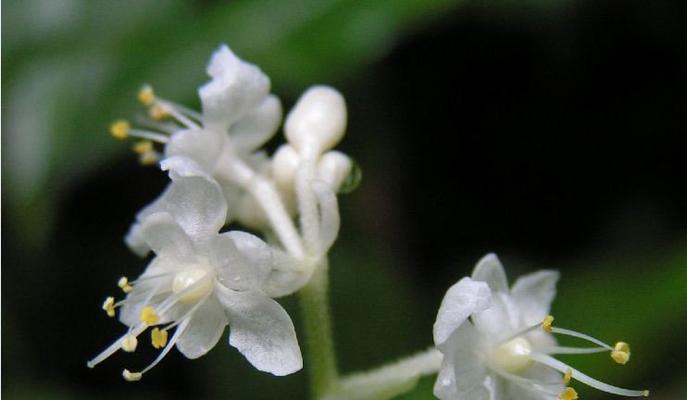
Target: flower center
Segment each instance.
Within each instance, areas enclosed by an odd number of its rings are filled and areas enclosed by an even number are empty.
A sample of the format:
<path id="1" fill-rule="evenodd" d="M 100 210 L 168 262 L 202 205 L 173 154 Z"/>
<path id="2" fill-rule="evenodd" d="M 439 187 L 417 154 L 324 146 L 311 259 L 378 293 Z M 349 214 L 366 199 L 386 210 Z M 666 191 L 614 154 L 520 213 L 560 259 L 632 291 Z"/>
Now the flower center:
<path id="1" fill-rule="evenodd" d="M 496 368 L 510 373 L 517 374 L 527 369 L 533 362 L 530 356 L 532 348 L 529 342 L 523 338 L 519 337 L 500 345 L 491 353 L 490 360 L 493 366 Z"/>
<path id="2" fill-rule="evenodd" d="M 172 285 L 172 291 L 176 294 L 183 293 L 180 298 L 181 303 L 191 304 L 194 303 L 208 294 L 213 288 L 213 284 L 211 276 L 206 269 L 200 268 L 191 268 L 178 273 L 174 277 Z"/>

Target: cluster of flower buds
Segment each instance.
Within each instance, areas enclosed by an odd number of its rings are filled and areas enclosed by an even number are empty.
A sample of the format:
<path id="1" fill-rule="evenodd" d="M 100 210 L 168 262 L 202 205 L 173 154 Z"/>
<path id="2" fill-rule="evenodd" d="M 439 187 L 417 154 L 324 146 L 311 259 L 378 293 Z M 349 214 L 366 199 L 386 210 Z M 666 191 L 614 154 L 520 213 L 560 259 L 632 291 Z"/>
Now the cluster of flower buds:
<path id="1" fill-rule="evenodd" d="M 302 357 L 291 318 L 274 299 L 300 290 L 308 281 L 338 235 L 339 223 L 337 193 L 352 190 L 361 176 L 350 157 L 332 149 L 344 136 L 347 117 L 346 104 L 341 94 L 329 86 L 314 86 L 306 91 L 286 118 L 285 133 L 287 142 L 270 157 L 262 148 L 276 133 L 282 121 L 282 107 L 278 98 L 270 93 L 270 80 L 259 68 L 240 59 L 226 46 L 221 46 L 213 55 L 206 70 L 211 80 L 198 89 L 203 111 L 198 112 L 158 96 L 150 85 L 143 86 L 137 95 L 140 103 L 148 109 L 147 115 L 136 120 L 136 127 L 126 120 L 118 120 L 111 125 L 110 132 L 118 140 L 135 139 L 134 149 L 143 165 L 157 165 L 169 174 L 170 183 L 160 196 L 138 213 L 125 239 L 131 250 L 143 257 L 155 253 L 146 269 L 136 280 L 120 279 L 119 285 L 126 297 L 120 301 L 108 296 L 102 307 L 113 318 L 119 308 L 119 319 L 127 328 L 126 333 L 88 363 L 91 368 L 119 350 L 134 352 L 138 345 L 138 337 L 150 328 L 151 346 L 162 351 L 149 366 L 135 372 L 125 369 L 122 376 L 129 381 L 139 380 L 174 347 L 190 358 L 200 357 L 216 345 L 227 325 L 231 325 L 229 341 L 257 369 L 277 375 L 290 374 L 302 368 Z M 221 231 L 230 222 L 237 222 L 261 233 L 260 237 L 241 231 Z"/>

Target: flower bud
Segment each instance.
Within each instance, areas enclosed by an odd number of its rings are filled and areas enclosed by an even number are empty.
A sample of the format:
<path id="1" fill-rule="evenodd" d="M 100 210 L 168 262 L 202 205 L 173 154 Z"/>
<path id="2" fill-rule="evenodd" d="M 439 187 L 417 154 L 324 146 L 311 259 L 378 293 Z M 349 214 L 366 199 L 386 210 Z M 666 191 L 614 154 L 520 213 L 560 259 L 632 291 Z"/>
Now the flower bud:
<path id="1" fill-rule="evenodd" d="M 294 183 L 295 177 L 300 161 L 300 156 L 292 146 L 287 144 L 279 147 L 273 156 L 272 169 L 272 173 L 276 183 L 281 190 L 290 192 L 294 191 Z"/>
<path id="2" fill-rule="evenodd" d="M 322 156 L 318 164 L 318 178 L 328 184 L 334 192 L 338 192 L 342 184 L 351 172 L 353 165 L 352 160 L 344 154 L 338 151 L 329 151 Z"/>
<path id="3" fill-rule="evenodd" d="M 321 153 L 335 146 L 343 137 L 347 121 L 347 114 L 346 105 L 343 97 L 336 89 L 326 86 L 313 86 L 303 94 L 287 117 L 285 125 L 285 134 L 289 143 L 301 154 L 305 151 L 315 151 Z"/>

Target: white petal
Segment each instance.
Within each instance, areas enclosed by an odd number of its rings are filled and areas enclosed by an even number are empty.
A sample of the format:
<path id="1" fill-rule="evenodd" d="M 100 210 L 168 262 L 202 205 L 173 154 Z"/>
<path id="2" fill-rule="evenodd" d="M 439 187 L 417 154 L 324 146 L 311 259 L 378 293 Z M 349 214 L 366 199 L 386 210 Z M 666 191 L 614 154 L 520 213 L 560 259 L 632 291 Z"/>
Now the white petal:
<path id="1" fill-rule="evenodd" d="M 509 293 L 507 278 L 503 267 L 499 259 L 493 252 L 480 259 L 475 268 L 472 275 L 473 280 L 486 282 L 492 291 L 493 292 L 502 292 Z"/>
<path id="2" fill-rule="evenodd" d="M 229 344 L 240 351 L 253 366 L 260 370 L 279 376 L 287 375 L 302 369 L 302 358 L 292 321 L 287 313 L 277 302 L 262 294 L 255 292 L 233 292 L 225 288 L 220 294 L 220 299 L 228 314 L 230 322 L 230 333 Z"/>
<path id="3" fill-rule="evenodd" d="M 326 183 L 317 181 L 312 186 L 318 200 L 320 215 L 320 254 L 326 254 L 335 241 L 338 235 L 340 224 L 340 218 L 337 199 L 336 195 L 330 187 Z"/>
<path id="4" fill-rule="evenodd" d="M 480 312 L 488 308 L 491 302 L 491 293 L 487 284 L 483 282 L 477 282 L 467 277 L 462 279 L 451 287 L 447 292 L 441 304 L 433 330 L 435 344 L 438 346 L 444 343 L 453 333 L 456 329 L 464 323 L 469 316 L 475 313 Z"/>
<path id="5" fill-rule="evenodd" d="M 525 323 L 529 325 L 535 324 L 541 322 L 549 313 L 551 304 L 556 294 L 556 284 L 560 276 L 557 271 L 547 270 L 543 270 L 520 277 L 513 286 L 512 291 L 512 297 L 519 307 Z"/>
<path id="6" fill-rule="evenodd" d="M 442 348 L 441 351 L 445 353 L 445 358 L 451 358 L 451 362 L 453 366 L 454 380 L 452 384 L 456 394 L 451 398 L 464 399 L 487 399 L 489 398 L 487 389 L 483 385 L 487 374 L 487 370 L 484 360 L 485 354 L 482 354 L 482 346 L 479 335 L 472 325 L 468 322 L 460 326 Z"/>
<path id="7" fill-rule="evenodd" d="M 192 315 L 188 326 L 185 331 L 176 343 L 178 350 L 188 358 L 193 359 L 197 358 L 205 354 L 215 346 L 221 337 L 228 322 L 223 309 L 214 296 L 210 296 L 203 305 L 198 308 Z"/>
<path id="8" fill-rule="evenodd" d="M 492 295 L 491 302 L 491 306 L 483 311 L 472 316 L 472 321 L 479 332 L 484 335 L 485 339 L 491 343 L 496 343 L 508 337 L 517 331 L 526 327 L 521 323 L 519 310 L 517 306 L 509 295 L 502 292 L 497 292 Z"/>
<path id="9" fill-rule="evenodd" d="M 250 111 L 242 118 L 230 127 L 230 134 L 231 140 L 240 153 L 249 153 L 255 151 L 267 142 L 275 133 L 281 121 L 282 115 L 282 108 L 279 99 L 273 95 L 269 95 L 254 109 Z"/>
<path id="10" fill-rule="evenodd" d="M 300 261 L 287 253 L 273 248 L 272 253 L 273 265 L 269 275 L 262 285 L 262 289 L 269 297 L 276 298 L 292 294 L 301 289 L 309 280 L 315 270 L 311 268 L 304 270 L 301 269 Z"/>
<path id="11" fill-rule="evenodd" d="M 185 157 L 172 157 L 164 160 L 161 164 L 162 170 L 169 170 L 170 176 L 173 182 L 166 196 L 165 208 L 191 237 L 195 239 L 199 237 L 217 233 L 224 224 L 227 212 L 227 206 L 221 188 L 213 178 L 201 170 L 197 163 Z"/>
<path id="12" fill-rule="evenodd" d="M 136 254 L 141 257 L 146 256 L 150 250 L 144 239 L 141 237 L 140 228 L 141 230 L 140 222 L 147 216 L 158 212 L 165 211 L 166 197 L 169 191 L 171 185 L 168 185 L 160 196 L 151 203 L 138 212 L 136 216 L 136 221 L 131 226 L 124 240 L 130 249 Z"/>
<path id="13" fill-rule="evenodd" d="M 457 390 L 455 384 L 455 374 L 453 362 L 453 357 L 444 357 L 441 368 L 438 374 L 433 391 L 434 396 L 442 400 L 453 399 L 457 399 Z"/>
<path id="14" fill-rule="evenodd" d="M 269 246 L 256 236 L 241 231 L 231 231 L 219 235 L 210 243 L 214 264 L 219 266 L 218 271 L 218 279 L 227 287 L 238 290 L 258 289 L 270 273 L 272 262 L 271 254 Z"/>
<path id="15" fill-rule="evenodd" d="M 206 129 L 204 130 L 185 130 L 173 134 L 165 147 L 165 154 L 167 157 L 182 156 L 189 158 L 198 163 L 205 172 L 212 174 L 218 159 L 221 153 L 226 135 L 221 132 Z"/>
<path id="16" fill-rule="evenodd" d="M 200 87 L 199 92 L 203 110 L 204 126 L 213 129 L 218 129 L 225 132 L 231 124 L 239 120 L 250 110 L 257 106 L 269 93 L 270 83 L 268 78 L 259 68 L 240 59 L 224 44 L 213 55 L 207 69 L 207 73 L 212 77 L 211 81 Z"/>
<path id="17" fill-rule="evenodd" d="M 180 260 L 187 259 L 193 252 L 192 241 L 183 229 L 169 213 L 165 212 L 159 212 L 146 216 L 138 225 L 137 230 L 137 234 L 146 246 L 154 251 L 158 255 Z"/>

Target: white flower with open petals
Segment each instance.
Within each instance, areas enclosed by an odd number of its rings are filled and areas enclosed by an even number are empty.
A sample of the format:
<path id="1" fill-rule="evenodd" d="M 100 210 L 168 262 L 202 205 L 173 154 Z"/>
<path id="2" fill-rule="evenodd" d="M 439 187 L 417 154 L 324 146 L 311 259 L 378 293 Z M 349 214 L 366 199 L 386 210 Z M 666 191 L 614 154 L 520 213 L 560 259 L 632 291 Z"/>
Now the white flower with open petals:
<path id="1" fill-rule="evenodd" d="M 605 392 L 628 397 L 648 396 L 648 391 L 630 390 L 612 386 L 594 379 L 554 358 L 553 354 L 580 354 L 608 352 L 617 363 L 624 364 L 629 360 L 629 347 L 624 341 L 611 346 L 585 334 L 552 326 L 553 317 L 548 315 L 550 305 L 555 295 L 555 286 L 560 274 L 554 271 L 540 271 L 521 277 L 509 288 L 505 273 L 497 257 L 490 253 L 478 263 L 471 277 L 463 278 L 449 289 L 441 304 L 434 327 L 434 342 L 445 357 L 434 388 L 434 393 L 439 399 L 468 400 L 538 400 L 551 399 L 572 400 L 578 398 L 575 389 L 565 386 L 573 379 Z M 594 343 L 595 347 L 558 347 L 552 334 L 571 336 Z"/>
<path id="2" fill-rule="evenodd" d="M 226 325 L 230 326 L 229 343 L 240 351 L 256 369 L 279 375 L 290 374 L 302 368 L 302 359 L 292 321 L 283 308 L 263 291 L 274 264 L 271 248 L 257 237 L 243 232 L 217 233 L 225 222 L 226 204 L 219 185 L 193 161 L 182 157 L 171 157 L 162 162 L 162 168 L 169 171 L 172 181 L 158 210 L 145 216 L 138 225 L 138 235 L 156 254 L 144 273 L 135 281 L 120 280 L 120 287 L 128 294 L 124 300 L 116 304 L 110 296 L 102 307 L 113 317 L 117 306 L 121 308 L 119 320 L 129 327 L 128 332 L 88 363 L 89 367 L 93 367 L 120 349 L 134 352 L 138 343 L 138 336 L 150 327 L 152 346 L 164 349 L 151 364 L 140 372 L 123 371 L 126 380 L 137 380 L 154 366 L 175 346 L 188 358 L 199 358 L 216 345 Z M 173 329 L 174 333 L 168 341 L 168 332 Z"/>
<path id="3" fill-rule="evenodd" d="M 183 156 L 192 159 L 221 185 L 228 207 L 226 223 L 242 216 L 239 206 L 243 197 L 249 196 L 239 182 L 249 182 L 254 172 L 269 169 L 268 157 L 259 150 L 276 132 L 282 117 L 282 108 L 279 99 L 270 93 L 270 80 L 257 66 L 239 59 L 226 45 L 222 45 L 212 56 L 207 68 L 211 80 L 199 88 L 198 92 L 202 105 L 202 114 L 156 95 L 151 86 L 145 85 L 139 93 L 139 101 L 149 108 L 150 119 L 140 120 L 141 128 L 132 128 L 127 121 L 119 120 L 110 127 L 112 135 L 120 139 L 131 137 L 144 140 L 133 147 L 144 164 L 153 164 L 163 157 Z M 127 237 L 126 241 L 133 250 L 143 256 L 150 250 L 133 230 Z M 166 196 L 166 191 L 160 198 L 142 210 L 136 218 L 140 220 L 152 213 L 158 211 Z M 155 150 L 155 143 L 163 147 L 162 152 Z"/>

